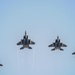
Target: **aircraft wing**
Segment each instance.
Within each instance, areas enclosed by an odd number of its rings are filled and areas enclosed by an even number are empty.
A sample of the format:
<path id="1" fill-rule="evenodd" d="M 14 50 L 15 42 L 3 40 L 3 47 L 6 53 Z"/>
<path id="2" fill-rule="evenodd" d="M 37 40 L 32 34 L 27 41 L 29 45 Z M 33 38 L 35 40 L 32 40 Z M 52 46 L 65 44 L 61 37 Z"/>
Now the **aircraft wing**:
<path id="1" fill-rule="evenodd" d="M 34 45 L 36 43 L 32 41 L 29 41 L 31 42 L 29 43 Z"/>
<path id="2" fill-rule="evenodd" d="M 55 45 L 55 43 L 53 43 L 48 46 L 49 47 L 54 47 Z"/>
<path id="3" fill-rule="evenodd" d="M 21 41 L 16 44 L 18 45 L 22 45 L 23 44 L 23 40 L 21 40 Z"/>
<path id="4" fill-rule="evenodd" d="M 68 46 L 62 43 L 60 43 L 62 47 L 66 47 Z"/>

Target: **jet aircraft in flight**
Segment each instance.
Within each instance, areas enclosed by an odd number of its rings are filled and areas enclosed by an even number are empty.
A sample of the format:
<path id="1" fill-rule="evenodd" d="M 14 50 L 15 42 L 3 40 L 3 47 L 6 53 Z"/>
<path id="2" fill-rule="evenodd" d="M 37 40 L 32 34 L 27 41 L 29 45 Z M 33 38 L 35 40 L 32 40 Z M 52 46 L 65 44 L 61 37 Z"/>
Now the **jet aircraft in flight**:
<path id="1" fill-rule="evenodd" d="M 60 42 L 59 36 L 57 36 L 57 38 L 54 43 L 53 43 L 47 46 L 50 47 L 55 47 L 51 50 L 54 51 L 56 49 L 58 49 L 62 51 L 64 50 L 60 47 L 66 47 L 68 46 Z"/>
<path id="2" fill-rule="evenodd" d="M 18 45 L 22 45 L 24 46 L 19 49 L 29 48 L 27 49 L 31 49 L 33 48 L 28 45 L 34 45 L 36 43 L 34 42 L 30 39 L 28 39 L 28 36 L 25 30 L 25 34 L 23 38 L 24 39 L 20 39 L 22 40 L 16 44 Z"/>

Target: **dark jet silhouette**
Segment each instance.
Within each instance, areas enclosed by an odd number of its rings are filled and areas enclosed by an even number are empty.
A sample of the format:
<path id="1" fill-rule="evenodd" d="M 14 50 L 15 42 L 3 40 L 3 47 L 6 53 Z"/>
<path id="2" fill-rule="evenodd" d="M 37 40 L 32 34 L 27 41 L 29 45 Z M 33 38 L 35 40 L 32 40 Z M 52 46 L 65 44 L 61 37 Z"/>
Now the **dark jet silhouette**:
<path id="1" fill-rule="evenodd" d="M 0 66 L 3 66 L 3 64 L 0 64 Z"/>
<path id="2" fill-rule="evenodd" d="M 18 45 L 22 45 L 24 46 L 19 49 L 29 48 L 27 49 L 31 49 L 33 48 L 28 45 L 34 45 L 36 43 L 34 42 L 29 39 L 28 40 L 28 36 L 25 30 L 25 34 L 23 38 L 24 39 L 20 39 L 22 40 L 16 44 Z"/>
<path id="3" fill-rule="evenodd" d="M 75 52 L 73 52 L 72 55 L 75 55 Z"/>
<path id="4" fill-rule="evenodd" d="M 68 46 L 60 42 L 59 36 L 57 36 L 57 38 L 54 43 L 51 44 L 47 47 L 55 47 L 51 50 L 54 51 L 56 49 L 58 49 L 62 51 L 64 50 L 60 47 L 66 47 Z"/>

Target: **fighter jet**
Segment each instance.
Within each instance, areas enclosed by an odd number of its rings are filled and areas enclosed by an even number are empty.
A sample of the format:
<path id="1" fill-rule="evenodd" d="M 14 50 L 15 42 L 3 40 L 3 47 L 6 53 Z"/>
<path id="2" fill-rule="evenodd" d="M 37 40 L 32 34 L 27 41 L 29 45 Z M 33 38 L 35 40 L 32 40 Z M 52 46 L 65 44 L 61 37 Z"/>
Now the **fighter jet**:
<path id="1" fill-rule="evenodd" d="M 75 55 L 75 52 L 73 52 L 72 55 Z"/>
<path id="2" fill-rule="evenodd" d="M 56 49 L 58 49 L 62 51 L 64 50 L 60 47 L 66 47 L 68 46 L 60 42 L 59 36 L 57 36 L 57 38 L 54 43 L 53 43 L 47 46 L 50 47 L 55 47 L 51 50 L 54 51 Z"/>
<path id="3" fill-rule="evenodd" d="M 22 45 L 24 46 L 19 49 L 29 48 L 27 49 L 31 49 L 33 48 L 29 46 L 30 44 L 33 45 L 36 43 L 30 40 L 32 39 L 28 39 L 28 36 L 25 30 L 25 34 L 23 38 L 24 39 L 20 39 L 22 40 L 16 44 L 18 45 Z"/>
<path id="4" fill-rule="evenodd" d="M 0 66 L 3 66 L 3 64 L 0 64 Z"/>

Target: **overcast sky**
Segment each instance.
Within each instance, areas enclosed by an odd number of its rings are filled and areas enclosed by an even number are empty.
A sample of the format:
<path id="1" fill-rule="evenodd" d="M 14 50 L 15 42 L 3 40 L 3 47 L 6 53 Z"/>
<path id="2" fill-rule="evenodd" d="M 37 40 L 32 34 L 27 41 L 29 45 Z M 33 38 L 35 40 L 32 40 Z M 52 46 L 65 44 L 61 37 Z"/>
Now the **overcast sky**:
<path id="1" fill-rule="evenodd" d="M 3 67 L 0 67 L 0 75 L 75 75 L 75 56 L 71 55 L 73 54 L 71 53 L 75 51 L 75 1 L 73 0 L 35 0 L 0 0 L 0 63 L 4 64 L 3 65 Z M 28 35 L 30 39 L 33 40 L 36 44 L 30 46 L 33 48 L 32 50 L 28 49 L 19 50 L 21 49 L 19 48 L 23 46 L 17 46 L 16 43 L 18 43 L 23 37 L 25 33 L 26 30 Z M 58 36 L 59 36 L 62 42 L 68 46 L 69 47 L 64 48 L 63 47 L 64 51 L 57 50 L 55 51 L 51 51 L 52 48 L 49 48 L 48 45 L 54 42 L 57 37 Z"/>

